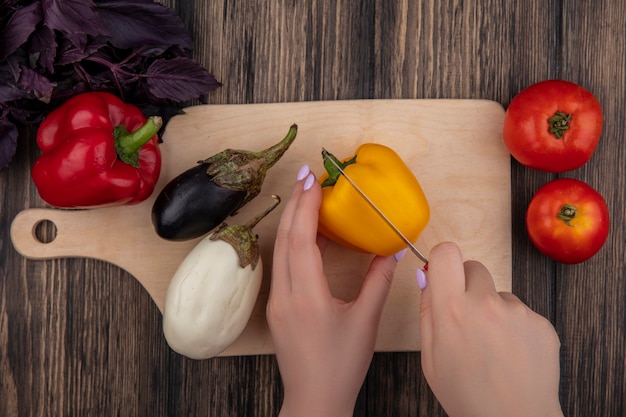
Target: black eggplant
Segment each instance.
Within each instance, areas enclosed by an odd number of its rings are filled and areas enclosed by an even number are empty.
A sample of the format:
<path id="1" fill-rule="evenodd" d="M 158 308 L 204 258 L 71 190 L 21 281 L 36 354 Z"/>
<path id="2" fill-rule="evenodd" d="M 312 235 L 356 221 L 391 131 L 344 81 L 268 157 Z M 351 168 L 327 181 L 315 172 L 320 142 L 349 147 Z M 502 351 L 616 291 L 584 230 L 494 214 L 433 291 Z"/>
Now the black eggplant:
<path id="1" fill-rule="evenodd" d="M 182 173 L 168 183 L 156 198 L 152 208 L 152 222 L 157 234 L 166 240 L 188 240 L 204 235 L 219 225 L 229 216 L 236 214 L 238 210 L 259 194 L 268 169 L 277 162 L 295 139 L 297 132 L 297 125 L 293 124 L 284 139 L 267 149 L 257 152 L 228 149 L 214 155 Z"/>

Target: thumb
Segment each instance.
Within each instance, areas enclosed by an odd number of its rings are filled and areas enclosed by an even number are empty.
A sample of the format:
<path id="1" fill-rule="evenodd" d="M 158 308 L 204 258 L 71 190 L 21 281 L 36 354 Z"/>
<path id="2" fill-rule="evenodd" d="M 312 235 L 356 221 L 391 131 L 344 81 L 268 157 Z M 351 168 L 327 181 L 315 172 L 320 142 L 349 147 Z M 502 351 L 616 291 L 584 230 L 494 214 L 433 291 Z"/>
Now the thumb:
<path id="1" fill-rule="evenodd" d="M 375 256 L 370 265 L 360 289 L 355 303 L 368 317 L 368 319 L 378 322 L 382 313 L 383 308 L 390 290 L 397 263 L 392 256 L 387 257 Z"/>

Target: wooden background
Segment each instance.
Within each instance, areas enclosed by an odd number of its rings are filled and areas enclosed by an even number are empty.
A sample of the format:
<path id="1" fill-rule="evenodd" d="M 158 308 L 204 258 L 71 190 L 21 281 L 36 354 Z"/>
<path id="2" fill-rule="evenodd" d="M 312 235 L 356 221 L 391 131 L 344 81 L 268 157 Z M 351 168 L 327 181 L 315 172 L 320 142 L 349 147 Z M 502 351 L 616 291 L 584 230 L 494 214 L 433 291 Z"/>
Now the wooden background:
<path id="1" fill-rule="evenodd" d="M 537 253 L 524 232 L 524 210 L 537 188 L 556 176 L 532 171 L 512 161 L 513 245 L 513 293 L 554 323 L 562 341 L 560 398 L 566 416 L 621 416 L 626 414 L 626 334 L 625 168 L 626 6 L 625 0 L 515 1 L 478 0 L 469 3 L 456 0 L 340 0 L 284 1 L 171 0 L 164 3 L 178 11 L 196 40 L 194 55 L 225 85 L 209 97 L 211 103 L 257 103 L 319 100 L 409 98 L 468 98 L 496 100 L 505 106 L 522 88 L 543 79 L 562 78 L 581 84 L 595 93 L 603 106 L 606 122 L 599 148 L 588 165 L 564 175 L 584 180 L 605 195 L 612 217 L 611 233 L 605 247 L 591 260 L 575 267 L 556 264 Z M 13 217 L 23 208 L 43 206 L 29 177 L 29 169 L 38 154 L 33 137 L 21 137 L 18 153 L 11 167 L 0 171 L 0 416 L 114 415 L 125 416 L 275 416 L 278 411 L 283 393 L 274 356 L 228 357 L 199 362 L 184 359 L 169 350 L 162 335 L 160 314 L 148 295 L 128 273 L 103 262 L 80 259 L 26 261 L 12 248 L 8 230 Z M 422 376 L 419 353 L 377 353 L 357 401 L 355 416 L 445 416 Z"/>

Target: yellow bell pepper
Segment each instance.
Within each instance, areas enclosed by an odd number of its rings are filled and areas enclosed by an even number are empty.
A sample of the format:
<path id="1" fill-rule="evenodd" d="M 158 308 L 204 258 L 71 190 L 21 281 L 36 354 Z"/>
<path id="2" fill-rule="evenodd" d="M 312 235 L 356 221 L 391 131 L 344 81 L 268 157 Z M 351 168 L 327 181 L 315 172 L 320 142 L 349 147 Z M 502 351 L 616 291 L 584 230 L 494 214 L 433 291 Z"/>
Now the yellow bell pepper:
<path id="1" fill-rule="evenodd" d="M 332 155 L 346 173 L 385 215 L 411 242 L 415 242 L 428 223 L 430 215 L 430 209 L 423 191 L 417 179 L 395 151 L 384 145 L 369 143 L 360 146 L 352 157 L 339 161 Z M 320 176 L 323 196 L 319 214 L 319 232 L 339 244 L 357 251 L 387 256 L 393 255 L 407 246 L 404 242 L 330 162 L 325 162 L 327 172 Z"/>

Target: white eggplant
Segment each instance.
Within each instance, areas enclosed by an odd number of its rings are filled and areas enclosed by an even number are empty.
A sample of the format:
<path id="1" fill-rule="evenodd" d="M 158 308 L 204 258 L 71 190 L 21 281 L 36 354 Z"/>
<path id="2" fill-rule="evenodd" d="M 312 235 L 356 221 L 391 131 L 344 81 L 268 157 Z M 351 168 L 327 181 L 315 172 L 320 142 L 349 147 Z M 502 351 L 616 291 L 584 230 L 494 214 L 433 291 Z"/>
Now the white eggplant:
<path id="1" fill-rule="evenodd" d="M 261 286 L 263 268 L 257 238 L 251 231 L 254 226 L 280 203 L 280 199 L 274 195 L 275 203 L 245 225 L 230 226 L 225 224 L 196 244 L 180 265 L 169 284 L 164 307 L 163 326 L 164 335 L 170 347 L 178 353 L 193 359 L 206 359 L 218 355 L 234 342 L 243 331 L 249 320 Z"/>

